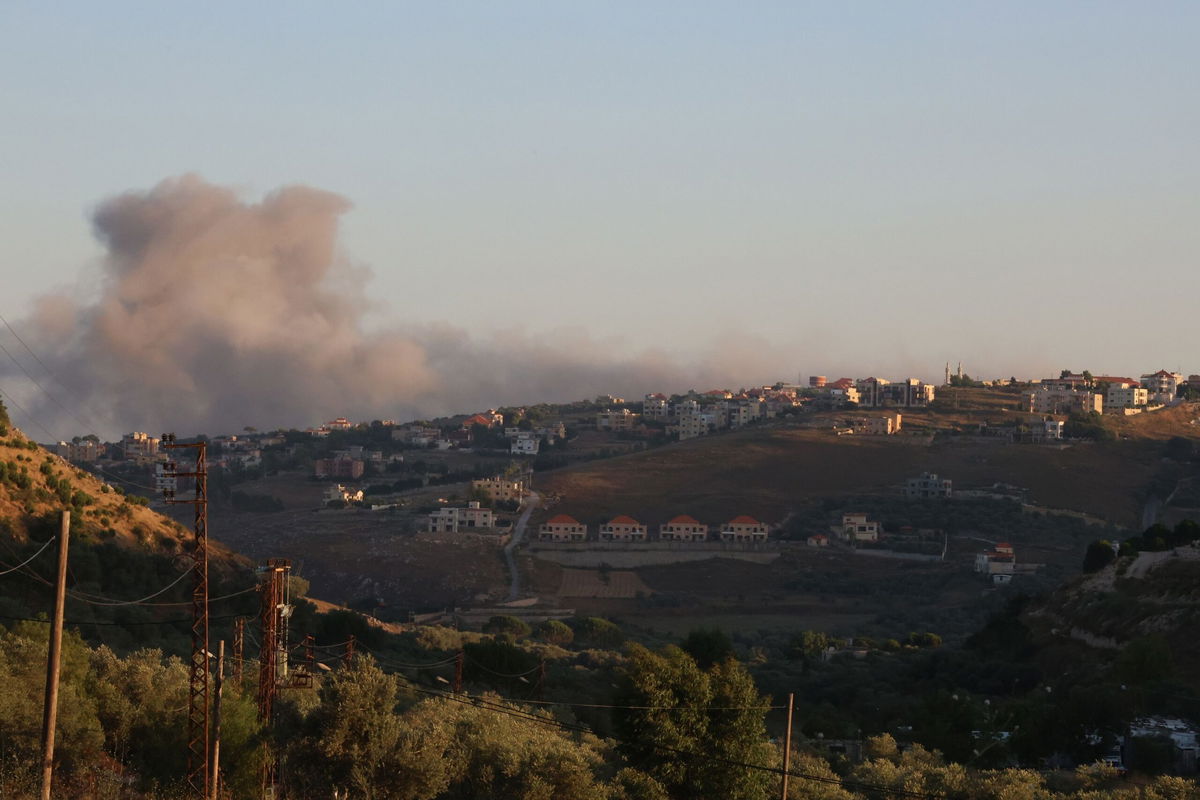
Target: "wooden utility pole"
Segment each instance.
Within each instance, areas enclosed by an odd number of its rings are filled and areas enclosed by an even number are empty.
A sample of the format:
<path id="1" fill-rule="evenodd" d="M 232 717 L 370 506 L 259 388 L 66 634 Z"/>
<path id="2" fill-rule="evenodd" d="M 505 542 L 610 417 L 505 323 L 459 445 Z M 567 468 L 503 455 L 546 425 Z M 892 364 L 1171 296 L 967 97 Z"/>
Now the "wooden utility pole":
<path id="1" fill-rule="evenodd" d="M 65 596 L 70 519 L 70 512 L 63 510 L 61 521 L 55 603 L 53 611 L 49 641 L 43 722 L 43 772 L 41 790 L 41 800 L 50 800 L 52 786 L 58 694 L 61 658 L 61 643 L 64 620 Z"/>
<path id="2" fill-rule="evenodd" d="M 464 668 L 464 652 L 460 650 L 455 657 L 455 669 L 452 689 L 455 694 L 461 693 L 463 688 Z"/>
<path id="3" fill-rule="evenodd" d="M 222 638 L 218 644 L 218 651 L 216 668 L 214 680 L 213 741 L 211 757 L 211 800 L 216 800 L 219 796 L 219 768 L 221 733 L 221 716 L 223 677 L 225 650 L 225 642 Z"/>
<path id="4" fill-rule="evenodd" d="M 783 765 L 783 770 L 781 786 L 781 800 L 787 800 L 788 795 L 792 731 L 793 715 L 794 693 L 789 693 L 788 697 L 787 710 L 786 732 L 784 742 Z"/>

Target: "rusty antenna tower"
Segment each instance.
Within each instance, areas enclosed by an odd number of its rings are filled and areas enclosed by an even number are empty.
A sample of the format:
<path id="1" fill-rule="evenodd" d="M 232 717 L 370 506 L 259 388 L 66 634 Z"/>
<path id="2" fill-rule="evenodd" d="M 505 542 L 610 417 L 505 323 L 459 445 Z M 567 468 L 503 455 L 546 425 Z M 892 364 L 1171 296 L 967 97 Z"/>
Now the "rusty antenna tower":
<path id="1" fill-rule="evenodd" d="M 268 730 L 272 727 L 274 718 L 274 701 L 280 681 L 286 679 L 288 670 L 287 625 L 291 610 L 289 602 L 289 579 L 291 564 L 289 559 L 270 559 L 257 571 L 265 577 L 260 587 L 261 607 L 260 615 L 261 627 L 261 640 L 258 693 L 258 712 L 260 721 Z M 274 787 L 277 766 L 274 757 L 268 757 L 264 764 L 263 779 L 264 797 Z"/>
<path id="2" fill-rule="evenodd" d="M 180 472 L 177 463 L 171 460 L 159 465 L 156 477 L 158 486 L 168 504 L 189 504 L 195 507 L 193 558 L 192 615 L 192 644 L 189 668 L 189 692 L 187 746 L 187 781 L 195 793 L 206 800 L 209 796 L 209 654 L 207 492 L 206 442 L 202 441 L 191 443 L 178 443 L 174 434 L 162 435 L 162 447 L 167 450 L 193 449 L 197 452 L 194 472 Z M 178 478 L 191 478 L 195 481 L 193 499 L 176 499 Z"/>

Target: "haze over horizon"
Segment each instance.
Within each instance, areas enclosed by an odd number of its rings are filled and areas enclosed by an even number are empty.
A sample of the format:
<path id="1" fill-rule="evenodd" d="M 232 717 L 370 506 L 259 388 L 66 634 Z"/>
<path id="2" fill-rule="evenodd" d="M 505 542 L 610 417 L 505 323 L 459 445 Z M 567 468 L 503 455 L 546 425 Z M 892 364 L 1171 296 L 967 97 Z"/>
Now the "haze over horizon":
<path id="1" fill-rule="evenodd" d="M 1200 371 L 1186 332 L 1200 288 L 1195 99 L 1200 7 L 1187 3 L 969 6 L 949 3 L 836 7 L 762 3 L 752 8 L 583 5 L 354 6 L 177 7 L 74 4 L 72 13 L 34 5 L 0 8 L 0 63 L 7 75 L 0 140 L 7 157 L 0 311 L 45 365 L 36 363 L 5 328 L 0 342 L 76 415 L 102 429 L 205 430 L 316 423 L 333 415 L 422 416 L 598 394 L 731 387 L 817 374 L 938 379 L 948 359 L 977 377 L 1037 377 L 1066 368 L 1135 375 L 1161 368 Z M 12 414 L 33 436 L 87 433 L 0 353 L 0 390 L 29 406 L 35 424 Z"/>

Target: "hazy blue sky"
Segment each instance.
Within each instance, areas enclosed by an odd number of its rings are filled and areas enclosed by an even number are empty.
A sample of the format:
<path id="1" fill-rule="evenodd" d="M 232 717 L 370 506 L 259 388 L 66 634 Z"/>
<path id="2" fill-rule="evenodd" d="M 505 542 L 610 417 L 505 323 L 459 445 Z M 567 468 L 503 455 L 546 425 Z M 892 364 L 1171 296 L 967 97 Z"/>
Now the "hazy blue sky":
<path id="1" fill-rule="evenodd" d="M 300 183 L 340 193 L 355 205 L 343 218 L 341 245 L 351 261 L 372 271 L 373 324 L 450 322 L 481 338 L 511 328 L 558 337 L 583 333 L 625 352 L 653 346 L 698 362 L 715 350 L 763 349 L 782 379 L 802 373 L 936 377 L 948 358 L 985 377 L 1072 367 L 1127 374 L 1167 367 L 1200 372 L 1194 335 L 1200 285 L 1200 3 L 937 3 L 519 3 L 4 3 L 0 8 L 0 152 L 3 158 L 0 314 L 19 321 L 36 295 L 63 287 L 83 298 L 96 289 L 99 248 L 88 215 L 101 199 L 191 171 L 254 200 L 283 185 Z"/>

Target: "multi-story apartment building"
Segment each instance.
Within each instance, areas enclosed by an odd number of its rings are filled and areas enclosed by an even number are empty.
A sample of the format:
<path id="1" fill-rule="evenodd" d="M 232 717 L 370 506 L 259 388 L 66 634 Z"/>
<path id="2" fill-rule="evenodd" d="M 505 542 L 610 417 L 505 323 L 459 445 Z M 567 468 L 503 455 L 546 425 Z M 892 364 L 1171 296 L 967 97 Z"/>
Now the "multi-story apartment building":
<path id="1" fill-rule="evenodd" d="M 699 542 L 706 541 L 709 536 L 709 526 L 700 522 L 689 515 L 678 515 L 660 526 L 659 533 L 659 539 L 665 541 Z"/>
<path id="2" fill-rule="evenodd" d="M 487 478 L 472 480 L 471 485 L 471 491 L 481 493 L 493 502 L 508 502 L 521 499 L 527 492 L 526 480 L 515 480 L 498 475 Z"/>
<path id="3" fill-rule="evenodd" d="M 765 405 L 762 397 L 743 397 L 725 401 L 725 408 L 728 419 L 729 428 L 739 428 L 762 419 L 765 415 Z"/>
<path id="4" fill-rule="evenodd" d="M 510 453 L 517 455 L 537 455 L 540 450 L 540 439 L 534 432 L 528 431 L 524 431 L 519 435 L 510 441 Z"/>
<path id="5" fill-rule="evenodd" d="M 768 535 L 768 526 L 752 517 L 745 515 L 741 515 L 725 523 L 721 527 L 719 535 L 721 540 L 727 542 L 766 542 Z"/>
<path id="6" fill-rule="evenodd" d="M 670 417 L 669 402 L 669 398 L 665 395 L 661 393 L 652 393 L 645 396 L 643 404 L 643 416 L 647 419 L 661 421 L 665 421 Z"/>
<path id="7" fill-rule="evenodd" d="M 1182 374 L 1169 372 L 1165 370 L 1159 370 L 1158 372 L 1141 376 L 1141 385 L 1148 390 L 1152 402 L 1166 404 L 1176 399 L 1179 385 L 1185 381 Z"/>
<path id="8" fill-rule="evenodd" d="M 587 526 L 567 514 L 558 514 L 548 520 L 539 527 L 539 541 L 562 542 L 579 542 L 587 540 Z"/>
<path id="9" fill-rule="evenodd" d="M 428 522 L 430 532 L 445 533 L 455 533 L 463 531 L 482 530 L 487 530 L 495 527 L 495 518 L 493 510 L 482 508 L 479 502 L 471 501 L 466 508 L 441 508 L 429 515 Z"/>
<path id="10" fill-rule="evenodd" d="M 1110 384 L 1105 395 L 1104 408 L 1109 411 L 1122 409 L 1143 407 L 1148 405 L 1150 394 L 1149 390 L 1137 384 L 1127 385 Z"/>
<path id="11" fill-rule="evenodd" d="M 1040 414 L 1102 413 L 1104 408 L 1104 397 L 1099 393 L 1062 388 L 1056 388 L 1044 385 L 1026 394 L 1029 412 Z"/>
<path id="12" fill-rule="evenodd" d="M 921 476 L 907 480 L 904 489 L 904 496 L 911 498 L 938 498 L 943 497 L 947 498 L 952 496 L 952 481 L 948 479 L 940 479 L 936 473 L 924 472 Z"/>
<path id="13" fill-rule="evenodd" d="M 854 512 L 843 514 L 841 530 L 843 539 L 850 541 L 858 541 L 875 542 L 879 540 L 880 522 L 869 520 L 867 514 Z"/>
<path id="14" fill-rule="evenodd" d="M 717 427 L 718 421 L 716 412 L 703 412 L 699 410 L 681 414 L 677 421 L 677 425 L 680 441 L 708 434 Z"/>
<path id="15" fill-rule="evenodd" d="M 121 449 L 124 459 L 141 465 L 150 464 L 156 461 L 158 456 L 160 440 L 144 432 L 134 432 L 123 435 L 121 442 Z"/>
<path id="16" fill-rule="evenodd" d="M 327 458 L 314 460 L 314 475 L 319 478 L 328 478 L 356 480 L 362 477 L 364 473 L 364 462 L 360 459 L 344 457 Z"/>
<path id="17" fill-rule="evenodd" d="M 857 402 L 864 407 L 926 407 L 935 399 L 935 387 L 913 377 L 899 382 L 892 382 L 882 379 L 872 377 L 857 381 L 856 387 L 860 396 Z"/>
<path id="18" fill-rule="evenodd" d="M 647 534 L 647 527 L 626 515 L 619 515 L 599 527 L 599 541 L 646 542 Z"/>
<path id="19" fill-rule="evenodd" d="M 638 415 L 625 408 L 617 409 L 598 412 L 596 418 L 596 426 L 598 430 L 621 431 L 631 431 L 638 421 Z"/>

